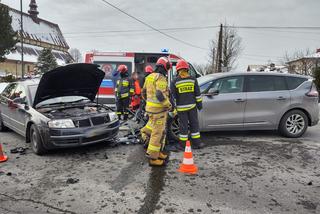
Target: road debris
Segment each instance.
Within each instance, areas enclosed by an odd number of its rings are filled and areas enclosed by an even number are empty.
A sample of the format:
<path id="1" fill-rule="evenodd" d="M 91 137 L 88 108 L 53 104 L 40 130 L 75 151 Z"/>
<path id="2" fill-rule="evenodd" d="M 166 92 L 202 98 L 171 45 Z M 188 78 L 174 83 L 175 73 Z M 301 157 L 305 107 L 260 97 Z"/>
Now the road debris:
<path id="1" fill-rule="evenodd" d="M 11 154 L 16 154 L 25 155 L 26 154 L 26 150 L 29 148 L 20 147 L 16 147 L 16 148 L 10 150 Z"/>
<path id="2" fill-rule="evenodd" d="M 75 178 L 68 178 L 66 182 L 68 184 L 74 184 L 79 182 L 79 179 Z"/>

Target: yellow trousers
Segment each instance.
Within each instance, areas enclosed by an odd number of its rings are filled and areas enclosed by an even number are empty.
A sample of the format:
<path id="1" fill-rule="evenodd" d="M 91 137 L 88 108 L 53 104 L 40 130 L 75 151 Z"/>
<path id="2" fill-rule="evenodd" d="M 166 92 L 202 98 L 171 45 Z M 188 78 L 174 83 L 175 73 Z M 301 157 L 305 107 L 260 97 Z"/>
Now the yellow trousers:
<path id="1" fill-rule="evenodd" d="M 147 150 L 147 153 L 151 159 L 158 159 L 159 157 L 160 152 L 163 149 L 165 141 L 165 132 L 167 117 L 167 112 L 162 112 L 164 113 L 153 114 L 149 113 L 148 116 L 149 116 L 149 120 L 147 124 L 141 131 L 142 138 L 145 140 L 149 137 L 150 138 L 149 143 Z"/>

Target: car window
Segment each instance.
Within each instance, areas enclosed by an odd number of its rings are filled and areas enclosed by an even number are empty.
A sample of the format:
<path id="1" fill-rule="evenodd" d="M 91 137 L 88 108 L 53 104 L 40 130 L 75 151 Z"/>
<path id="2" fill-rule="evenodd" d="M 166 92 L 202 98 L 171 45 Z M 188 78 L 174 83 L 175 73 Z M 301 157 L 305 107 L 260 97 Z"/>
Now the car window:
<path id="1" fill-rule="evenodd" d="M 272 91 L 276 91 L 287 90 L 287 86 L 286 83 L 285 78 L 281 76 L 261 75 L 256 75 L 251 76 L 248 76 L 247 79 L 247 91 L 250 92 L 255 92 Z"/>
<path id="2" fill-rule="evenodd" d="M 26 92 L 23 86 L 19 84 L 18 84 L 14 92 L 11 97 L 12 97 L 11 99 L 19 98 L 24 99 L 26 99 Z"/>
<path id="3" fill-rule="evenodd" d="M 2 95 L 7 98 L 11 99 L 11 97 L 13 94 L 17 85 L 17 83 L 12 83 L 8 85 L 3 92 Z"/>
<path id="4" fill-rule="evenodd" d="M 105 75 L 104 79 L 111 79 L 115 77 L 113 75 L 118 73 L 117 70 L 118 66 L 122 64 L 127 66 L 129 74 L 130 76 L 132 73 L 132 64 L 131 62 L 127 62 L 119 61 L 121 62 L 111 61 L 106 61 L 102 62 L 96 62 L 94 63 L 99 65 L 101 70 L 104 71 Z"/>
<path id="5" fill-rule="evenodd" d="M 275 76 L 273 77 L 274 89 L 276 91 L 287 90 L 287 85 L 284 77 L 282 76 Z"/>
<path id="6" fill-rule="evenodd" d="M 188 72 L 190 76 L 197 78 L 198 75 L 199 77 L 199 75 L 192 65 L 192 64 L 189 63 L 189 72 Z M 176 65 L 175 61 L 173 64 L 172 62 L 172 71 L 171 73 L 173 78 L 177 76 Z"/>
<path id="7" fill-rule="evenodd" d="M 230 77 L 219 79 L 215 81 L 210 89 L 211 91 L 215 91 L 218 90 L 219 92 L 219 94 L 228 93 L 238 93 L 243 91 L 243 77 L 241 76 L 236 76 L 234 77 Z"/>
<path id="8" fill-rule="evenodd" d="M 200 86 L 200 92 L 203 93 L 204 92 L 211 86 L 212 82 L 213 81 L 210 81 L 205 83 L 201 85 Z"/>
<path id="9" fill-rule="evenodd" d="M 29 94 L 31 97 L 31 102 L 33 103 L 35 96 L 38 86 L 39 85 L 30 85 L 28 86 Z"/>
<path id="10" fill-rule="evenodd" d="M 0 83 L 0 93 L 2 93 L 7 86 L 9 84 L 5 83 Z"/>
<path id="11" fill-rule="evenodd" d="M 197 77 L 197 73 L 193 66 L 189 63 L 189 75 L 196 78 Z"/>
<path id="12" fill-rule="evenodd" d="M 287 77 L 285 78 L 288 86 L 288 89 L 291 90 L 295 89 L 299 86 L 304 82 L 308 80 L 307 78 L 297 77 Z"/>

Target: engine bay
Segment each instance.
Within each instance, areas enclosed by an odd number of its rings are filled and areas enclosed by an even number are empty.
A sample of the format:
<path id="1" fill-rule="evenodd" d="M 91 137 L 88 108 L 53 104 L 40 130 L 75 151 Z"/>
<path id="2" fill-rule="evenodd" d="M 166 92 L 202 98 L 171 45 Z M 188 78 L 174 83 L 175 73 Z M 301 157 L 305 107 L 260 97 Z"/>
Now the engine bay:
<path id="1" fill-rule="evenodd" d="M 84 105 L 82 106 L 76 106 L 49 108 L 43 108 L 37 109 L 38 111 L 46 116 L 51 119 L 61 119 L 71 117 L 75 117 L 92 116 L 96 115 L 105 114 L 111 112 L 110 108 L 99 105 Z"/>

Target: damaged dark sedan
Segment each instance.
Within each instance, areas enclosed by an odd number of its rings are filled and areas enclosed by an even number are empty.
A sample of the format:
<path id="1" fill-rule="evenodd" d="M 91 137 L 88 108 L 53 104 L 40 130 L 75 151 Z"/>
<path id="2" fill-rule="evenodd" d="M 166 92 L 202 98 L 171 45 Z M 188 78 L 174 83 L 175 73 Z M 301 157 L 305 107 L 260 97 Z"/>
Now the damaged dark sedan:
<path id="1" fill-rule="evenodd" d="M 51 149 L 58 148 L 73 147 L 91 144 L 101 142 L 107 142 L 112 140 L 117 136 L 119 129 L 119 121 L 116 114 L 109 108 L 94 102 L 95 97 L 102 80 L 105 74 L 96 65 L 79 63 L 81 64 L 72 64 L 60 67 L 44 74 L 41 79 L 29 79 L 9 84 L 0 95 L 0 131 L 5 131 L 8 127 L 26 138 L 26 142 L 31 143 L 31 148 L 35 153 L 40 155 Z"/>

